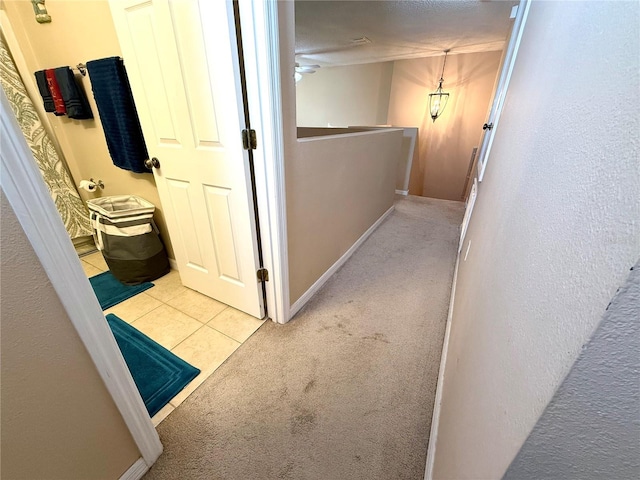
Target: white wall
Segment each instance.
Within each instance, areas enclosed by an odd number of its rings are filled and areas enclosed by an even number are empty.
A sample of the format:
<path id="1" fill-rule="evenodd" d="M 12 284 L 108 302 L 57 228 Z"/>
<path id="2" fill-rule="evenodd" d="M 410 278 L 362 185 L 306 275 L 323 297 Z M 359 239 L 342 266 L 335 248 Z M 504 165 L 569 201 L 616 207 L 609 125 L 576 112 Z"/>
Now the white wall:
<path id="1" fill-rule="evenodd" d="M 302 80 L 296 84 L 296 97 L 297 125 L 313 127 L 361 125 L 365 126 L 386 124 L 393 67 L 393 62 L 337 67 L 322 67 L 312 74 L 304 74 Z"/>
<path id="2" fill-rule="evenodd" d="M 607 309 L 601 324 L 547 408 L 505 475 L 505 480 L 542 479 L 554 478 L 590 480 L 613 479 L 636 479 L 640 474 L 640 385 L 638 375 L 640 368 L 640 265 L 639 262 Z"/>
<path id="3" fill-rule="evenodd" d="M 533 2 L 499 127 L 462 252 L 471 241 L 468 258 L 460 263 L 435 454 L 434 479 L 493 479 L 502 477 L 598 324 L 617 288 L 623 284 L 640 251 L 640 173 L 638 133 L 640 129 L 639 3 L 635 2 Z"/>

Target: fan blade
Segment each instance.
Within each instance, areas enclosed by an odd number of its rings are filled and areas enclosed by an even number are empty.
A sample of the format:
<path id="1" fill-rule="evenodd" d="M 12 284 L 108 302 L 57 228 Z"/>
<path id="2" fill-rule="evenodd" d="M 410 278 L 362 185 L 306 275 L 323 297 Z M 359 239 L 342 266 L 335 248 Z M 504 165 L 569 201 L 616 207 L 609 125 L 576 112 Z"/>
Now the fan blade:
<path id="1" fill-rule="evenodd" d="M 307 65 L 299 66 L 301 65 L 296 65 L 295 70 L 296 72 L 301 73 L 315 73 L 316 69 L 322 68 L 318 65 Z"/>

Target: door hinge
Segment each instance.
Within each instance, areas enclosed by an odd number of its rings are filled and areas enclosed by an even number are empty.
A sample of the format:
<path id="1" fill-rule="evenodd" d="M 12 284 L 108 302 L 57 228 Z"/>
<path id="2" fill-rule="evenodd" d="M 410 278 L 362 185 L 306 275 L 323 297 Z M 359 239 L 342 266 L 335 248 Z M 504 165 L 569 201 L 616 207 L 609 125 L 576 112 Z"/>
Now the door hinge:
<path id="1" fill-rule="evenodd" d="M 269 281 L 269 275 L 268 270 L 264 268 L 261 268 L 257 270 L 257 275 L 258 281 L 263 282 Z"/>
<path id="2" fill-rule="evenodd" d="M 257 150 L 257 138 L 256 131 L 252 129 L 242 129 L 242 138 L 243 148 L 246 150 Z"/>

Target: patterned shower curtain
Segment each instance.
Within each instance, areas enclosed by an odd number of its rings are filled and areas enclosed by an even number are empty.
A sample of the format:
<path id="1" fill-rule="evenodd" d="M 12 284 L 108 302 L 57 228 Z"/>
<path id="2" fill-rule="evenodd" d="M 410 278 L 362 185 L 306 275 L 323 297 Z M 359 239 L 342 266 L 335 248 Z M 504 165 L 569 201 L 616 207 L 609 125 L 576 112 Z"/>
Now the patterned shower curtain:
<path id="1" fill-rule="evenodd" d="M 83 236 L 91 235 L 92 231 L 86 207 L 77 191 L 65 164 L 59 156 L 35 109 L 6 45 L 4 38 L 0 37 L 0 82 L 19 123 L 21 129 L 36 161 L 46 185 L 69 234 L 72 239 Z"/>

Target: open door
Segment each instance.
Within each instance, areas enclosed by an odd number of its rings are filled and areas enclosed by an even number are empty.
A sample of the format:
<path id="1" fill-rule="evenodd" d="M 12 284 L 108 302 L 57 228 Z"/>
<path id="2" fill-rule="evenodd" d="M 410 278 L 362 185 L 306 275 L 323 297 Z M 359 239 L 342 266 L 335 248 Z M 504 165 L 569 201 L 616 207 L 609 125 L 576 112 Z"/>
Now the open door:
<path id="1" fill-rule="evenodd" d="M 264 318 L 265 311 L 261 285 L 257 276 L 259 265 L 258 243 L 248 154 L 243 148 L 241 132 L 244 128 L 244 112 L 232 1 L 183 0 L 172 2 L 165 0 L 110 0 L 110 6 L 150 157 L 159 159 L 153 171 L 182 281 L 184 285 L 258 318 Z"/>
<path id="2" fill-rule="evenodd" d="M 512 18 L 515 14 L 515 18 L 505 52 L 493 101 L 487 121 L 483 126 L 484 133 L 480 144 L 477 162 L 477 173 L 478 181 L 482 181 L 486 167 L 487 161 L 499 121 L 506 95 L 507 90 L 513 69 L 523 30 L 530 5 L 530 0 L 520 0 L 519 4 L 514 7 L 515 13 L 512 10 Z"/>

